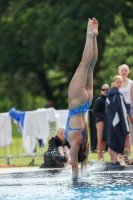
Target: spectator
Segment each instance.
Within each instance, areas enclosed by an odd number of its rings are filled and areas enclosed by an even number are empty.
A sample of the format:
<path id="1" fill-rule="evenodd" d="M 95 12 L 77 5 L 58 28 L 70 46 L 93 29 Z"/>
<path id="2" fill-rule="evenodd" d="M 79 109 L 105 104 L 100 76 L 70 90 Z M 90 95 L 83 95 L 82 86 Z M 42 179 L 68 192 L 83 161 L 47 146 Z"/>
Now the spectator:
<path id="1" fill-rule="evenodd" d="M 71 164 L 70 151 L 70 147 L 69 143 L 65 140 L 64 133 L 65 129 L 64 127 L 60 127 L 54 137 L 51 138 L 49 142 L 48 149 L 44 154 L 44 163 L 39 167 L 42 168 L 61 168 L 65 166 L 67 164 Z"/>
<path id="2" fill-rule="evenodd" d="M 118 73 L 122 78 L 122 84 L 120 88 L 119 89 L 120 92 L 124 97 L 126 103 L 128 118 L 130 130 L 131 133 L 131 128 L 132 124 L 130 123 L 130 119 L 132 123 L 133 121 L 133 115 L 131 107 L 133 104 L 133 82 L 132 80 L 128 78 L 129 73 L 130 75 L 130 70 L 128 65 L 124 64 L 123 64 L 118 67 Z M 127 143 L 127 145 L 125 149 L 125 161 L 131 162 L 130 161 L 131 149 L 131 139 L 129 134 L 129 143 Z"/>
<path id="3" fill-rule="evenodd" d="M 103 141 L 107 141 L 109 152 L 111 159 L 112 162 L 117 161 L 117 154 L 121 154 L 122 155 L 124 151 L 124 146 L 127 145 L 127 144 L 129 140 L 129 128 L 127 120 L 127 112 L 125 104 L 123 94 L 122 96 L 118 89 L 120 88 L 122 83 L 122 79 L 121 76 L 118 75 L 113 78 L 112 88 L 109 89 L 107 93 L 107 97 L 106 101 L 107 103 L 105 119 L 105 124 L 103 134 Z"/>
<path id="4" fill-rule="evenodd" d="M 104 141 L 102 141 L 102 137 L 104 124 L 105 113 L 106 101 L 106 92 L 108 91 L 109 87 L 109 85 L 107 84 L 103 84 L 101 88 L 101 95 L 95 100 L 93 108 L 93 114 L 96 118 L 96 122 L 97 138 L 97 149 L 98 159 L 100 160 L 104 160 L 104 158 L 103 154 L 105 150 L 106 142 Z"/>

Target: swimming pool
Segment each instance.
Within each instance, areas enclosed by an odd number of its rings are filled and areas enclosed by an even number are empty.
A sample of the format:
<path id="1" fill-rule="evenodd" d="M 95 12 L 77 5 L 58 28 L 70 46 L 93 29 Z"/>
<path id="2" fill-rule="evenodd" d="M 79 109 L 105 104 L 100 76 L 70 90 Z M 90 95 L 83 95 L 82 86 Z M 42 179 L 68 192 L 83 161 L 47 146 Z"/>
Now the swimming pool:
<path id="1" fill-rule="evenodd" d="M 101 200 L 106 199 L 112 200 L 110 199 L 117 200 L 126 200 L 133 199 L 133 170 L 123 171 L 103 171 L 99 172 L 95 169 L 91 170 L 89 168 L 89 173 L 80 179 L 78 182 L 74 183 L 71 179 L 71 169 L 57 170 L 45 170 L 28 172 L 24 172 L 4 174 L 0 174 L 0 200 L 9 200 L 13 199 L 14 200 L 18 199 L 33 200 L 41 200 L 39 199 L 48 200 L 52 199 L 57 200 L 78 200 L 97 199 Z"/>

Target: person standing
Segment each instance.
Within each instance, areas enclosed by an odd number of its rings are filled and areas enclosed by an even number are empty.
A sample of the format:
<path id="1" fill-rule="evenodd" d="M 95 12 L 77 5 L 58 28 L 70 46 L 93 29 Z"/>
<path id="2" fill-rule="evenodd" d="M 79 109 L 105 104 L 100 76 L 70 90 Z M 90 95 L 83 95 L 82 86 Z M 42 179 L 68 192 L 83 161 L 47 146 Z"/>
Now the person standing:
<path id="1" fill-rule="evenodd" d="M 106 138 L 108 149 L 111 159 L 112 162 L 116 162 L 117 160 L 117 156 L 118 154 L 123 155 L 125 145 L 129 142 L 129 128 L 127 120 L 127 112 L 125 103 L 123 95 L 119 92 L 119 88 L 120 88 L 122 83 L 122 79 L 121 76 L 118 75 L 113 77 L 112 87 L 108 90 L 106 97 L 107 96 L 106 100 L 107 104 L 105 118 L 105 124 L 103 134 L 103 140 Z"/>
<path id="2" fill-rule="evenodd" d="M 105 150 L 106 142 L 104 141 L 102 141 L 102 137 L 104 124 L 105 113 L 106 101 L 106 94 L 109 88 L 109 85 L 107 84 L 103 84 L 101 87 L 101 95 L 95 100 L 93 108 L 93 115 L 94 115 L 96 119 L 96 123 L 97 137 L 97 148 L 98 160 L 104 160 L 104 158 L 103 154 Z"/>
<path id="3" fill-rule="evenodd" d="M 127 111 L 129 124 L 130 130 L 131 133 L 131 129 L 132 123 L 131 125 L 130 121 L 133 122 L 133 113 L 131 111 L 131 107 L 133 104 L 133 82 L 132 80 L 128 78 L 129 73 L 130 75 L 130 70 L 128 65 L 124 64 L 123 64 L 118 67 L 118 73 L 122 78 L 122 84 L 120 88 L 119 87 L 119 91 L 124 97 L 126 104 Z M 126 163 L 130 163 L 131 147 L 131 138 L 129 134 L 129 143 L 128 141 L 125 147 L 125 159 Z"/>

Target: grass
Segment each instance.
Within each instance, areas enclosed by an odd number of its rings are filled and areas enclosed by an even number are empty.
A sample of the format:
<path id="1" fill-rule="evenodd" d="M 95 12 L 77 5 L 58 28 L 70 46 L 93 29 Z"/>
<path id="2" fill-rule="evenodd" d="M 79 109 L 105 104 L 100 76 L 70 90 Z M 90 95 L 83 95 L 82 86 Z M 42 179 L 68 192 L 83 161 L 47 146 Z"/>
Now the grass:
<path id="1" fill-rule="evenodd" d="M 31 155 L 27 155 L 27 154 L 23 148 L 22 145 L 22 136 L 18 130 L 17 131 L 16 125 L 15 125 L 12 120 L 12 128 L 13 138 L 13 142 L 11 145 L 4 147 L 0 147 L 0 166 L 6 165 L 8 162 L 7 156 L 11 156 L 13 157 L 9 159 L 11 165 L 9 166 L 28 166 L 32 159 L 34 159 L 34 165 L 36 166 L 40 166 L 43 162 L 43 155 L 46 150 L 47 150 L 48 146 L 48 144 L 47 143 L 44 147 L 40 148 L 38 143 L 37 142 L 36 149 L 37 149 L 36 153 Z M 88 162 L 92 161 L 93 160 L 97 160 L 97 153 L 91 153 L 91 151 L 88 157 Z M 110 161 L 109 154 L 107 153 L 105 153 L 104 156 L 106 162 Z M 133 144 L 132 146 L 132 152 L 133 152 Z M 132 153 L 132 157 L 133 157 L 133 153 Z"/>

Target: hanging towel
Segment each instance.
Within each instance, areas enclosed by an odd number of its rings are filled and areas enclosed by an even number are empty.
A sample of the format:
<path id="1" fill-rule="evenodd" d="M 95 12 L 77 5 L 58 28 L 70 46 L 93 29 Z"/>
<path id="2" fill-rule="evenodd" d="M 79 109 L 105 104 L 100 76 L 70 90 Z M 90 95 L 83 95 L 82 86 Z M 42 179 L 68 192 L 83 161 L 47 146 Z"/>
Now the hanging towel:
<path id="1" fill-rule="evenodd" d="M 50 131 L 49 123 L 50 121 L 54 121 L 56 122 L 57 117 L 58 119 L 58 114 L 54 108 L 46 108 L 48 109 L 43 108 L 39 108 L 39 109 L 32 111 L 27 111 L 25 115 L 24 121 L 23 134 L 23 138 L 24 138 L 28 135 L 33 136 L 33 137 L 38 139 L 42 139 L 44 145 L 45 145 L 49 136 L 49 129 Z M 23 144 L 24 146 L 24 143 Z"/>
<path id="2" fill-rule="evenodd" d="M 61 126 L 64 126 L 65 128 L 66 124 L 66 123 L 68 115 L 68 109 L 63 109 L 65 110 L 57 110 L 57 112 L 59 115 L 59 116 L 56 121 L 56 127 L 57 131 Z"/>
<path id="3" fill-rule="evenodd" d="M 10 116 L 16 121 L 17 121 L 17 126 L 21 134 L 22 132 L 24 122 L 25 112 L 25 111 L 16 110 L 15 108 L 12 108 L 8 111 Z"/>
<path id="4" fill-rule="evenodd" d="M 6 146 L 11 144 L 12 142 L 12 131 L 11 120 L 11 116 L 10 118 L 9 113 L 1 113 L 0 116 L 0 147 Z"/>
<path id="5" fill-rule="evenodd" d="M 25 151 L 29 154 L 33 153 L 35 149 L 37 140 L 36 138 L 29 135 L 23 135 L 22 132 L 23 134 L 24 121 L 25 115 L 25 111 L 16 110 L 15 108 L 11 108 L 9 111 L 9 115 L 17 122 L 16 124 L 19 130 L 19 131 L 22 135 L 22 145 Z"/>

